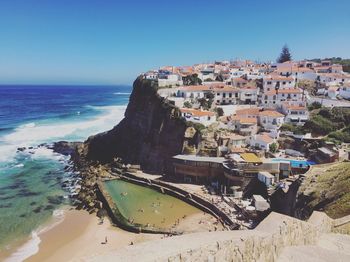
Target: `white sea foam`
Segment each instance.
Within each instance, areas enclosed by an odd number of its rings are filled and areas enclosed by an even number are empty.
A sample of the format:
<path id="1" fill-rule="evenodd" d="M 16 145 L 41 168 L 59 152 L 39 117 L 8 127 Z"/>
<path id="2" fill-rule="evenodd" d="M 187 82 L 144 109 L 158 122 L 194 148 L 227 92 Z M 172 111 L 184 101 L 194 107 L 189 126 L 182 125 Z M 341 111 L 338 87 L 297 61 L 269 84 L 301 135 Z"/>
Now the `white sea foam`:
<path id="1" fill-rule="evenodd" d="M 131 95 L 131 93 L 129 92 L 116 92 L 112 94 L 116 95 Z"/>
<path id="2" fill-rule="evenodd" d="M 91 135 L 108 130 L 121 121 L 125 113 L 126 106 L 92 106 L 91 108 L 101 111 L 101 114 L 91 119 L 82 121 L 74 121 L 58 122 L 50 124 L 32 123 L 22 125 L 17 128 L 11 133 L 0 138 L 0 162 L 8 161 L 14 157 L 18 147 L 22 147 L 35 146 L 42 143 L 48 143 L 60 140 L 75 141 L 83 141 Z"/>
<path id="3" fill-rule="evenodd" d="M 9 258 L 5 259 L 5 262 L 18 262 L 23 261 L 27 258 L 35 254 L 39 251 L 39 245 L 41 242 L 41 240 L 37 232 L 33 231 L 31 235 L 31 239 L 22 246 L 15 251 Z"/>
<path id="4" fill-rule="evenodd" d="M 31 233 L 31 239 L 29 240 L 23 245 L 16 250 L 10 257 L 5 260 L 5 262 L 16 262 L 23 261 L 31 256 L 35 255 L 39 250 L 39 244 L 41 243 L 40 234 L 42 234 L 46 232 L 55 227 L 62 222 L 63 222 L 65 216 L 64 211 L 63 209 L 58 209 L 53 211 L 53 221 L 49 224 L 36 230 Z"/>

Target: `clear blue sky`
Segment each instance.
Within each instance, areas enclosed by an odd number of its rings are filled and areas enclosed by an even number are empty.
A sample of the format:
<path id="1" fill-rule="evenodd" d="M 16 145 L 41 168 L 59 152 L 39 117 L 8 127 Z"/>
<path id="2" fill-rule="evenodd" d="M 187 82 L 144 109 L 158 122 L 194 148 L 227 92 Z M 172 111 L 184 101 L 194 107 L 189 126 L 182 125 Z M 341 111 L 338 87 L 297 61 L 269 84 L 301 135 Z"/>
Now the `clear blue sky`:
<path id="1" fill-rule="evenodd" d="M 333 56 L 350 57 L 350 0 L 338 0 L 256 1 L 212 0 L 141 1 L 129 0 L 56 0 L 0 0 L 0 83 L 44 83 L 59 84 L 66 83 L 89 84 L 129 84 L 141 72 L 164 65 L 189 65 L 195 63 L 222 59 L 245 58 L 256 60 L 275 60 L 283 44 L 288 44 L 295 59 Z"/>

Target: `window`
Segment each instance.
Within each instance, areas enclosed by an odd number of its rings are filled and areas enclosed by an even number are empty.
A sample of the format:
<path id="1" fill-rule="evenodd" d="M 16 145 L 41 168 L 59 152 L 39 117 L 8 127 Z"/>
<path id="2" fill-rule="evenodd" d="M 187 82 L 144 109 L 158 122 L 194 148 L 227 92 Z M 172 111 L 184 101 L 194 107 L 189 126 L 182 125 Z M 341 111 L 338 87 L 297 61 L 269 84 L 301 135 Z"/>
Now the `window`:
<path id="1" fill-rule="evenodd" d="M 232 97 L 232 93 L 229 93 L 229 97 L 231 98 Z"/>
<path id="2" fill-rule="evenodd" d="M 220 96 L 220 93 L 217 93 L 217 96 Z"/>
<path id="3" fill-rule="evenodd" d="M 282 84 L 285 85 L 286 84 L 285 80 Z"/>
<path id="4" fill-rule="evenodd" d="M 273 83 L 270 81 L 268 81 L 267 84 L 270 85 Z"/>
<path id="5" fill-rule="evenodd" d="M 235 93 L 235 97 L 238 98 L 238 93 Z"/>

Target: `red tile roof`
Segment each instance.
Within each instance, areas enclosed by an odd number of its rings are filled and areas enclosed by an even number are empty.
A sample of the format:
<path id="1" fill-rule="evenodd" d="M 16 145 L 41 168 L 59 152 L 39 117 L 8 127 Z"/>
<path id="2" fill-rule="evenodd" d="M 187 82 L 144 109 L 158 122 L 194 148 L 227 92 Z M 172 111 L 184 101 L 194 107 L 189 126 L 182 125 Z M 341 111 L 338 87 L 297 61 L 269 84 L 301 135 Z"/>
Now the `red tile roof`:
<path id="1" fill-rule="evenodd" d="M 186 108 L 180 108 L 180 111 L 183 113 L 187 113 L 192 115 L 195 116 L 199 117 L 204 116 L 214 116 L 215 114 L 214 112 L 198 110 L 194 109 Z"/>

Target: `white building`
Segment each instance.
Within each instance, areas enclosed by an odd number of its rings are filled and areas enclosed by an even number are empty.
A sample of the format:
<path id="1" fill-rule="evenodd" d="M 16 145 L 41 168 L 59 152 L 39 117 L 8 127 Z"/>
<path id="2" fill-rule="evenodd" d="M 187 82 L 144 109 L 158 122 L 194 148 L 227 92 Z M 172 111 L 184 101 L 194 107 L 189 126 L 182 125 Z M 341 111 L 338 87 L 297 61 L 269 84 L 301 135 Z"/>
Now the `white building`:
<path id="1" fill-rule="evenodd" d="M 240 88 L 239 93 L 240 91 L 240 101 L 244 104 L 255 104 L 258 100 L 259 90 L 257 87 L 248 85 Z"/>
<path id="2" fill-rule="evenodd" d="M 280 106 L 283 102 L 288 101 L 301 102 L 304 100 L 303 93 L 300 88 L 292 88 L 288 89 L 281 89 L 277 91 L 276 90 L 272 90 L 265 92 L 262 96 L 261 101 L 261 105 L 265 108 L 276 108 Z"/>
<path id="3" fill-rule="evenodd" d="M 285 116 L 282 114 L 274 110 L 264 110 L 259 113 L 259 123 L 264 129 L 269 130 L 276 130 L 280 128 L 284 122 L 284 120 Z"/>
<path id="4" fill-rule="evenodd" d="M 202 81 L 206 81 L 209 80 L 214 81 L 216 79 L 215 72 L 214 73 L 215 69 L 213 68 L 204 68 L 206 69 L 202 69 L 198 75 L 198 79 L 199 77 Z"/>
<path id="5" fill-rule="evenodd" d="M 350 99 L 350 85 L 346 85 L 342 87 L 339 90 L 339 94 L 342 98 L 349 99 Z"/>
<path id="6" fill-rule="evenodd" d="M 298 125 L 304 125 L 305 123 L 309 118 L 309 114 L 308 110 L 304 104 L 293 104 L 285 103 L 283 104 L 282 105 L 282 111 L 286 114 L 285 121 L 286 123 L 290 123 Z"/>
<path id="7" fill-rule="evenodd" d="M 258 131 L 257 120 L 256 118 L 250 118 L 238 116 L 231 116 L 227 123 L 227 128 L 239 133 L 240 134 L 244 136 L 248 136 L 255 135 L 257 132 Z"/>
<path id="8" fill-rule="evenodd" d="M 320 75 L 319 73 L 318 80 L 322 83 L 323 83 L 327 85 L 342 85 L 348 83 L 350 83 L 350 76 L 345 74 L 333 73 L 321 73 Z"/>
<path id="9" fill-rule="evenodd" d="M 266 171 L 260 171 L 258 174 L 258 180 L 265 184 L 268 187 L 274 184 L 275 182 L 275 176 L 274 176 L 270 173 Z"/>
<path id="10" fill-rule="evenodd" d="M 144 78 L 150 80 L 157 80 L 158 78 L 158 71 L 154 70 L 156 71 L 149 71 L 145 73 L 144 74 Z"/>
<path id="11" fill-rule="evenodd" d="M 269 91 L 277 89 L 281 90 L 282 89 L 287 89 L 294 88 L 295 86 L 295 82 L 293 77 L 289 77 L 273 74 L 272 74 L 265 76 L 263 79 L 263 86 L 264 92 L 267 91 Z"/>
<path id="12" fill-rule="evenodd" d="M 200 110 L 185 108 L 180 108 L 181 116 L 185 118 L 186 121 L 203 124 L 204 126 L 208 126 L 211 124 L 215 123 L 216 119 L 215 113 L 213 112 L 208 111 Z"/>
<path id="13" fill-rule="evenodd" d="M 252 147 L 253 147 L 267 151 L 271 150 L 270 149 L 271 144 L 275 142 L 275 139 L 271 138 L 269 135 L 264 133 L 265 134 L 260 134 L 251 136 L 248 141 L 248 144 Z"/>
<path id="14" fill-rule="evenodd" d="M 337 99 L 337 97 L 339 93 L 339 88 L 340 90 L 339 86 L 329 86 L 327 90 L 327 96 L 332 99 Z"/>
<path id="15" fill-rule="evenodd" d="M 237 104 L 239 100 L 239 91 L 238 89 L 231 86 L 223 86 L 219 87 L 216 87 L 212 89 L 213 92 L 215 96 L 214 100 L 217 105 Z"/>
<path id="16" fill-rule="evenodd" d="M 179 86 L 183 84 L 183 82 L 181 76 L 177 74 L 169 74 L 158 78 L 158 86 L 160 87 L 164 87 Z"/>
<path id="17" fill-rule="evenodd" d="M 211 91 L 210 87 L 203 85 L 199 85 L 197 86 L 187 86 L 179 87 L 177 93 L 177 97 L 182 97 L 186 99 L 195 99 L 202 98 L 206 95 L 204 94 Z"/>

